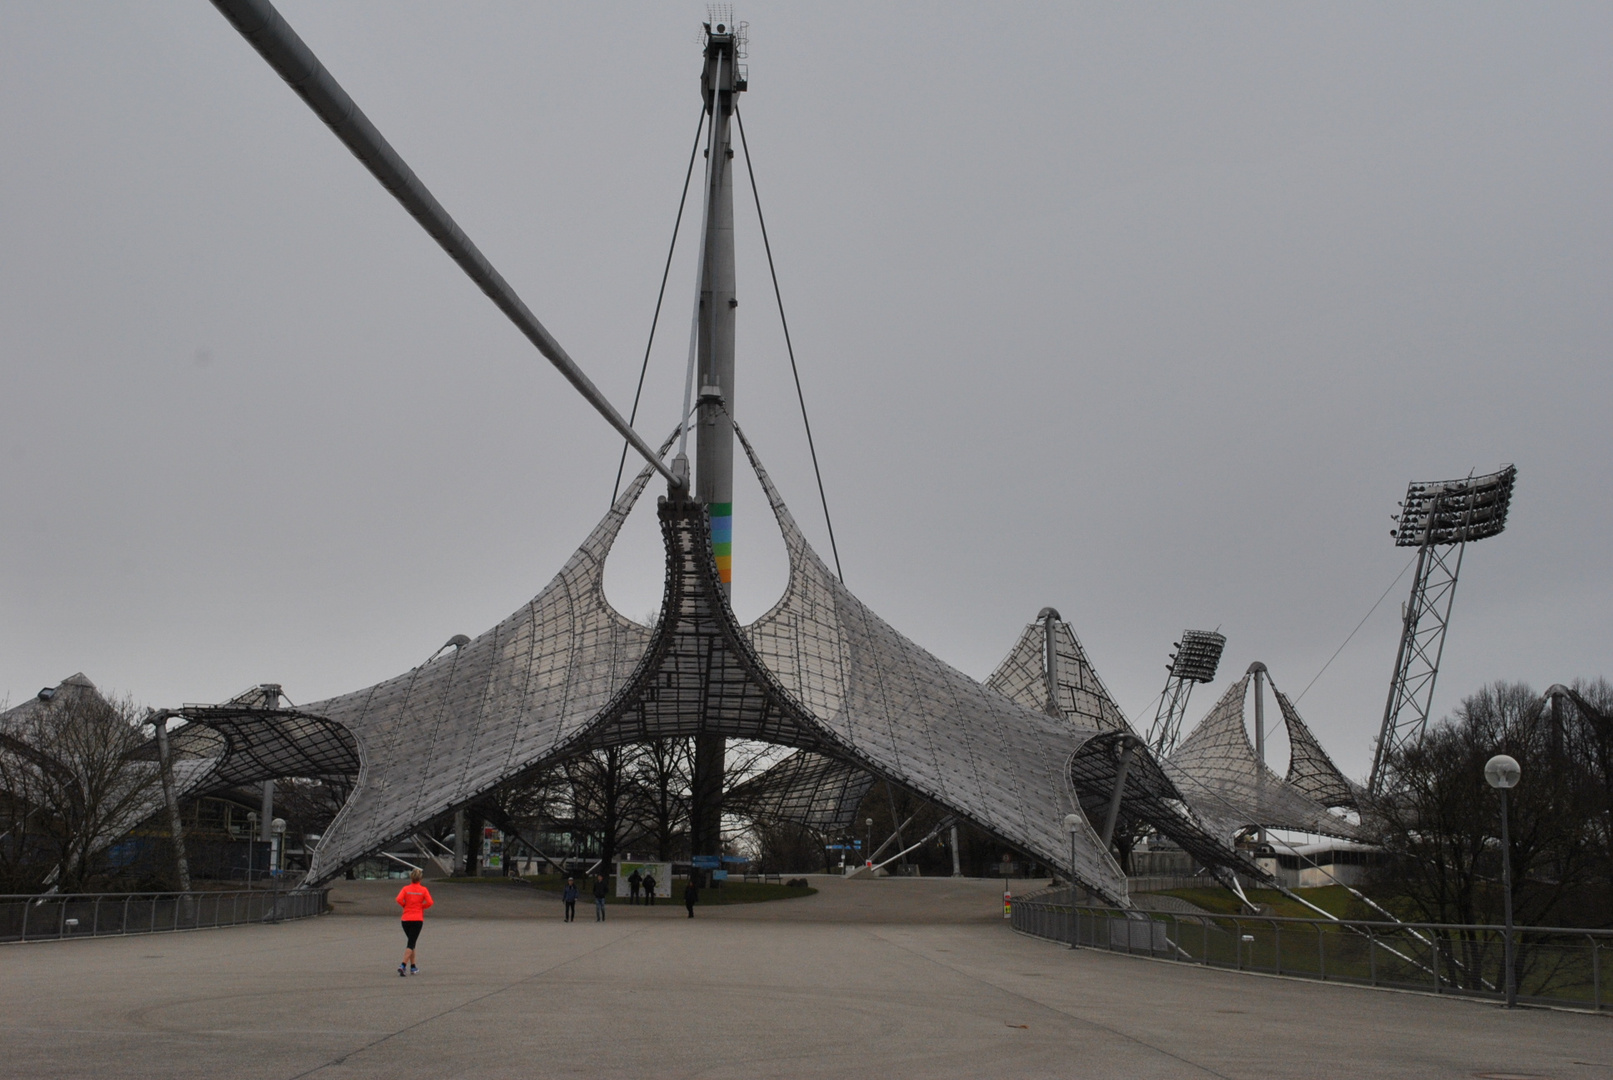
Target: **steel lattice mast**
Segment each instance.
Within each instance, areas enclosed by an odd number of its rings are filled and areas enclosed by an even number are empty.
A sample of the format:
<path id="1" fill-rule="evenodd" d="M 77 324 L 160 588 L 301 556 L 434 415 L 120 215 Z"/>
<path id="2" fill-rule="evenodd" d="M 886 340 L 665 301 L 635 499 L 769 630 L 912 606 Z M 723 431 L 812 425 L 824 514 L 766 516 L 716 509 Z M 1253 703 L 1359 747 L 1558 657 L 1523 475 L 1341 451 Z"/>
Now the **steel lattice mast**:
<path id="1" fill-rule="evenodd" d="M 1226 640 L 1225 635 L 1212 631 L 1184 630 L 1167 663 L 1168 676 L 1155 717 L 1146 736 L 1146 742 L 1156 755 L 1162 758 L 1168 757 L 1178 744 L 1190 694 L 1194 684 L 1213 682 Z"/>
<path id="2" fill-rule="evenodd" d="M 1510 465 L 1495 473 L 1458 480 L 1410 484 L 1393 534 L 1397 547 L 1418 547 L 1416 574 L 1404 609 L 1402 633 L 1368 787 L 1373 795 L 1382 790 L 1386 762 L 1395 749 L 1421 734 L 1426 727 L 1466 543 L 1500 534 L 1505 526 L 1517 469 Z"/>
<path id="3" fill-rule="evenodd" d="M 731 595 L 733 490 L 736 290 L 731 127 L 736 95 L 746 88 L 745 72 L 738 67 L 744 44 L 743 27 L 733 22 L 731 9 L 725 9 L 705 24 L 706 40 L 701 88 L 709 118 L 706 202 L 695 363 L 700 388 L 696 420 L 695 497 L 709 513 L 713 552 L 723 593 Z M 726 739 L 720 735 L 700 734 L 695 737 L 694 774 L 690 837 L 692 854 L 720 854 L 722 798 L 726 760 Z"/>

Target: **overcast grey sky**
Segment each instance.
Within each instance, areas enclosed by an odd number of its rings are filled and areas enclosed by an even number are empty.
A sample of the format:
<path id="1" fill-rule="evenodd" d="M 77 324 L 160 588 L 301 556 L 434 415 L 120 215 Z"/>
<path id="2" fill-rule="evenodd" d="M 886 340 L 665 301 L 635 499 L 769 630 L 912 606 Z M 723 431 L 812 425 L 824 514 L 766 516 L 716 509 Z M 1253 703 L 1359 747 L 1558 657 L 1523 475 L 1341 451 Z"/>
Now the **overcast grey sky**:
<path id="1" fill-rule="evenodd" d="M 751 3 L 737 13 L 751 24 L 750 89 L 742 103 L 849 585 L 878 612 L 940 657 L 983 679 L 1041 605 L 1054 604 L 1075 626 L 1124 710 L 1145 724 L 1177 631 L 1220 626 L 1229 639 L 1224 676 L 1260 658 L 1290 695 L 1303 688 L 1408 560 L 1387 535 L 1405 482 L 1520 466 L 1509 529 L 1469 551 L 1435 703 L 1439 713 L 1486 680 L 1610 676 L 1613 279 L 1613 8 L 1605 4 L 918 5 Z M 542 588 L 607 506 L 620 443 L 216 12 L 202 0 L 87 6 L 13 0 L 0 8 L 0 689 L 13 702 L 77 670 L 153 706 L 213 700 L 274 680 L 298 703 L 363 686 L 418 664 L 454 633 L 480 633 Z M 561 341 L 624 411 L 630 401 L 697 118 L 701 5 L 284 3 L 287 18 Z M 828 549 L 753 214 L 740 203 L 739 416 L 820 550 Z M 1408 574 L 1300 705 L 1345 770 L 1364 774 L 1383 706 Z M 693 267 L 693 245 L 679 249 L 639 425 L 656 442 L 677 417 Z M 752 484 L 736 507 L 736 607 L 754 618 L 782 589 L 784 554 Z M 651 510 L 636 515 L 607 572 L 611 599 L 636 618 L 657 605 L 662 564 Z"/>

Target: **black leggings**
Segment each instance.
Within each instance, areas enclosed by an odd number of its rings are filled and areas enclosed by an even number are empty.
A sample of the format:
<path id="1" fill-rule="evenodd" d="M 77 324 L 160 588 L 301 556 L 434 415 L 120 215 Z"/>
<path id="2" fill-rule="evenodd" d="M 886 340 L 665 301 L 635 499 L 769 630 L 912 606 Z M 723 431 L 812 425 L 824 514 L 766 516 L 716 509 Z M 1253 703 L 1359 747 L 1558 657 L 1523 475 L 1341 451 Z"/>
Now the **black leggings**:
<path id="1" fill-rule="evenodd" d="M 421 920 L 404 920 L 401 924 L 407 939 L 407 948 L 414 949 L 423 924 Z"/>

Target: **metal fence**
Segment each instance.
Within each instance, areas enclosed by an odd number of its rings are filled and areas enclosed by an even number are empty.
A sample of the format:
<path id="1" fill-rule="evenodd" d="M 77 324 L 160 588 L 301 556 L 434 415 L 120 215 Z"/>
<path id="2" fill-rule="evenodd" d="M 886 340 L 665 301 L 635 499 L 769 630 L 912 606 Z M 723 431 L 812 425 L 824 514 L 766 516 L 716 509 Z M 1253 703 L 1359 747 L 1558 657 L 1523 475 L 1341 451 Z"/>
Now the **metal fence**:
<path id="1" fill-rule="evenodd" d="M 1014 900 L 1011 917 L 1014 930 L 1077 947 L 1093 948 L 1219 968 L 1499 1000 L 1504 996 L 1504 929 L 1498 926 L 1322 920 L 1250 915 L 1228 916 L 1129 911 L 1036 898 Z M 1531 927 L 1514 929 L 1518 1001 L 1600 1011 L 1613 1008 L 1605 981 L 1613 954 L 1613 931 Z"/>
<path id="2" fill-rule="evenodd" d="M 22 942 L 164 932 L 290 920 L 318 915 L 327 909 L 328 889 L 281 891 L 259 889 L 215 892 L 0 895 L 0 942 Z"/>

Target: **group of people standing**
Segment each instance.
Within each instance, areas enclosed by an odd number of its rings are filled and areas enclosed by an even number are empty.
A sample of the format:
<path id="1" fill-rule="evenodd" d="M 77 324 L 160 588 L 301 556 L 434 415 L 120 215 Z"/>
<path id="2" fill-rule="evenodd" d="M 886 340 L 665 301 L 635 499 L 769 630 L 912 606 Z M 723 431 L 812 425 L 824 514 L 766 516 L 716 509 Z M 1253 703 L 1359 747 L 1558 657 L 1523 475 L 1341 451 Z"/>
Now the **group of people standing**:
<path id="1" fill-rule="evenodd" d="M 592 894 L 595 902 L 596 922 L 605 921 L 606 900 L 608 893 L 608 885 L 604 873 L 596 874 L 592 887 Z M 579 893 L 579 889 L 574 878 L 568 877 L 562 895 L 564 906 L 564 922 L 575 922 L 575 908 Z"/>
<path id="2" fill-rule="evenodd" d="M 653 906 L 655 900 L 656 880 L 652 873 L 642 873 L 636 867 L 633 872 L 628 878 L 628 883 L 630 891 L 630 904 L 639 904 L 641 889 L 647 905 Z"/>
<path id="3" fill-rule="evenodd" d="M 653 906 L 656 898 L 657 879 L 651 874 L 635 868 L 628 880 L 630 904 L 638 905 L 642 896 L 644 905 Z M 596 922 L 605 921 L 605 904 L 609 889 L 606 875 L 597 872 L 592 885 L 592 894 L 595 900 Z M 575 878 L 568 877 L 562 895 L 565 922 L 575 921 L 575 907 L 580 891 Z M 699 886 L 691 879 L 684 891 L 684 902 L 690 918 L 694 916 L 694 907 L 699 901 Z"/>

